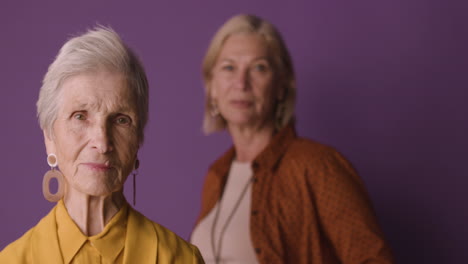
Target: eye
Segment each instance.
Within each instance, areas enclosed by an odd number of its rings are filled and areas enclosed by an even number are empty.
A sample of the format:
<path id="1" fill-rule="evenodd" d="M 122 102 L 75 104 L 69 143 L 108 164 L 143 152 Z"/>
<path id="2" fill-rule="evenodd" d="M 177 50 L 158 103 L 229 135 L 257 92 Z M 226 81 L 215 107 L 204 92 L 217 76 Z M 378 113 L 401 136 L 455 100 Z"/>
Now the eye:
<path id="1" fill-rule="evenodd" d="M 131 123 L 131 118 L 127 116 L 124 115 L 120 115 L 116 117 L 115 122 L 116 123 L 120 125 L 130 125 Z"/>
<path id="2" fill-rule="evenodd" d="M 258 63 L 260 64 L 255 64 L 254 66 L 254 70 L 261 72 L 265 72 L 269 69 L 267 65 L 263 63 Z"/>
<path id="3" fill-rule="evenodd" d="M 74 119 L 79 120 L 86 120 L 86 116 L 82 113 L 75 113 L 73 116 Z"/>
<path id="4" fill-rule="evenodd" d="M 221 68 L 222 70 L 227 71 L 232 71 L 234 70 L 234 66 L 233 65 L 229 65 L 229 64 L 227 65 L 223 65 Z"/>

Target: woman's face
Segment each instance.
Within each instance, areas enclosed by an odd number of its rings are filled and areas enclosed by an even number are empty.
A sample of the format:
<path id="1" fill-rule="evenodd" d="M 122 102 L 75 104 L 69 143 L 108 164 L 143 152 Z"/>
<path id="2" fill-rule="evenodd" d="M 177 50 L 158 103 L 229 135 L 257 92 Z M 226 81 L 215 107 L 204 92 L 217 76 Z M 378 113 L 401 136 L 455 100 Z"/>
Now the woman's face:
<path id="1" fill-rule="evenodd" d="M 237 33 L 228 37 L 222 48 L 212 71 L 212 79 L 210 83 L 210 87 L 211 97 L 217 105 L 219 111 L 228 123 L 229 126 L 256 126 L 273 120 L 273 106 L 275 98 L 273 81 L 274 79 L 274 74 L 272 66 L 269 60 L 268 50 L 264 39 L 259 34 Z"/>
<path id="2" fill-rule="evenodd" d="M 101 71 L 96 73 L 85 73 L 67 78 L 62 85 L 62 89 L 58 97 L 58 114 L 53 126 L 53 134 L 50 140 L 46 135 L 45 140 L 48 153 L 53 153 L 57 155 L 58 165 L 68 182 L 68 186 L 82 193 L 94 196 L 104 196 L 121 189 L 126 179 L 133 169 L 138 149 L 138 140 L 137 125 L 139 121 L 135 105 L 124 75 L 106 71 Z"/>

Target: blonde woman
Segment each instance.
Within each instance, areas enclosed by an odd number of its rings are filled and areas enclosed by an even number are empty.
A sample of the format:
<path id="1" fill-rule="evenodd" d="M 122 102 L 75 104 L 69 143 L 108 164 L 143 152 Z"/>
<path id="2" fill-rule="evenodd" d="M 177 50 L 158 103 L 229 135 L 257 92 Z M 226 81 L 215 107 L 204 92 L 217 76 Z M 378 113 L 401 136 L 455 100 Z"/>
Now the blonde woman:
<path id="1" fill-rule="evenodd" d="M 379 227 L 363 183 L 349 162 L 331 147 L 297 136 L 294 127 L 294 109 L 296 89 L 293 67 L 288 51 L 279 33 L 272 24 L 258 17 L 250 15 L 237 15 L 226 22 L 217 32 L 211 42 L 203 63 L 203 73 L 206 99 L 204 129 L 207 134 L 226 129 L 232 138 L 233 146 L 210 166 L 203 189 L 201 211 L 190 241 L 198 246 L 207 263 L 260 263 L 264 264 L 281 263 L 307 264 L 360 263 L 393 263 L 390 250 Z"/>

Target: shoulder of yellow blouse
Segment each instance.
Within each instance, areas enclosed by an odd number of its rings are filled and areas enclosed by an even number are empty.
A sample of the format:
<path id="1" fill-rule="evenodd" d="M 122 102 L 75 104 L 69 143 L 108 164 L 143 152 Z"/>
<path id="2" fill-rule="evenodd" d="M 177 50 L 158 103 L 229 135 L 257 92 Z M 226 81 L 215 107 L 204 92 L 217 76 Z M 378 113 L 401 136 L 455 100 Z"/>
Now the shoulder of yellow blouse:
<path id="1" fill-rule="evenodd" d="M 18 239 L 5 248 L 0 254 L 0 263 L 32 263 L 34 261 L 42 263 L 56 263 L 61 260 L 57 238 L 55 216 L 56 205 L 48 214 L 41 219 L 37 224 Z"/>
<path id="2" fill-rule="evenodd" d="M 127 236 L 124 255 L 124 262 L 133 263 L 172 263 L 176 264 L 195 263 L 204 263 L 198 249 L 184 240 L 168 229 L 159 224 L 152 221 L 137 211 L 130 207 L 127 229 Z"/>
<path id="3" fill-rule="evenodd" d="M 204 263 L 203 259 L 197 247 L 189 243 L 177 235 L 173 232 L 161 225 L 157 223 L 153 222 L 153 225 L 157 234 L 159 242 L 158 245 L 158 263 Z"/>

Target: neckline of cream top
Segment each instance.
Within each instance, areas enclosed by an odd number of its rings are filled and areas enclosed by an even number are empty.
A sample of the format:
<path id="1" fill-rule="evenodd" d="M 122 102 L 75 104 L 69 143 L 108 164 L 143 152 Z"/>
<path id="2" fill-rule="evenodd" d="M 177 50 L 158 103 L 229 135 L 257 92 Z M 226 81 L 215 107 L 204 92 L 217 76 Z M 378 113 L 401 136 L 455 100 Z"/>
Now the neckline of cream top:
<path id="1" fill-rule="evenodd" d="M 222 198 L 205 218 L 201 220 L 192 233 L 191 242 L 198 247 L 204 259 L 207 264 L 215 263 L 211 242 L 211 231 L 215 216 L 215 213 L 221 203 L 221 206 L 215 231 L 215 244 L 217 248 L 221 230 L 226 222 L 241 194 L 242 190 L 251 178 L 253 174 L 250 162 L 239 162 L 234 160 L 231 165 Z M 252 185 L 250 184 L 235 213 L 232 217 L 221 240 L 220 259 L 220 263 L 232 264 L 237 263 L 254 264 L 258 263 L 254 249 L 250 237 L 250 216 Z"/>

